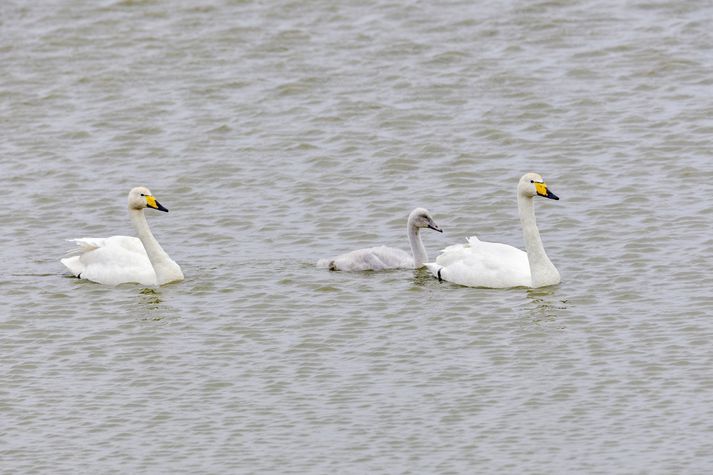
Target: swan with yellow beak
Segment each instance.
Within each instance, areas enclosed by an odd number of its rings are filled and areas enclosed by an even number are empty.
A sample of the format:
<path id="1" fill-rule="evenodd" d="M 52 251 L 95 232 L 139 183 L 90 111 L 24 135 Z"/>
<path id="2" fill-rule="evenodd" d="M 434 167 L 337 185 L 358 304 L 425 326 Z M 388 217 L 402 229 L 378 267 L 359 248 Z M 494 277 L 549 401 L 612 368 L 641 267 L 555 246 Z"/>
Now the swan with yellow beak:
<path id="1" fill-rule="evenodd" d="M 184 276 L 179 265 L 168 256 L 152 233 L 144 214 L 145 208 L 150 208 L 168 213 L 168 209 L 159 203 L 148 188 L 136 187 L 129 192 L 128 199 L 129 215 L 138 237 L 124 236 L 114 236 L 106 238 L 89 238 L 71 239 L 78 247 L 68 252 L 61 261 L 74 276 L 98 283 L 112 286 L 124 283 L 137 283 L 150 286 L 157 286 L 172 282 L 183 280 Z"/>
<path id="2" fill-rule="evenodd" d="M 558 200 L 558 196 L 551 192 L 541 176 L 535 173 L 527 173 L 519 180 L 517 188 L 517 200 L 519 213 L 525 244 L 526 252 L 506 244 L 481 241 L 474 236 L 467 239 L 467 243 L 453 245 L 444 249 L 434 263 L 427 263 L 426 267 L 439 279 L 466 286 L 493 288 L 528 287 L 534 288 L 559 284 L 560 274 L 545 252 L 535 218 L 533 198 L 537 196 Z"/>

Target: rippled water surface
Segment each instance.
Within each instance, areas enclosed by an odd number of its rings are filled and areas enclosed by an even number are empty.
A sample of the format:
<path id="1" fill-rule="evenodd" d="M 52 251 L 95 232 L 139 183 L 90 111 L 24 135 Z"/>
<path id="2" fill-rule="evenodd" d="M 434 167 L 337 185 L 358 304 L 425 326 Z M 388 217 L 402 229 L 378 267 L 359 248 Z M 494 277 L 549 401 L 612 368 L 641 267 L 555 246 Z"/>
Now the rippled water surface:
<path id="1" fill-rule="evenodd" d="M 146 1 L 59 1 L 3 3 L 0 7 L 0 184 L 4 197 L 0 220 L 0 257 L 4 267 L 0 316 L 0 464 L 10 473 L 704 473 L 713 470 L 713 301 L 712 248 L 713 10 L 709 2 L 649 1 L 360 2 Z M 440 283 L 423 270 L 348 274 L 315 268 L 316 260 L 379 243 L 408 249 L 404 228 L 408 211 L 427 206 L 446 233 L 423 232 L 429 255 L 470 235 L 523 247 L 515 200 L 515 182 L 526 171 L 540 172 L 561 201 L 536 200 L 538 221 L 547 252 L 562 274 L 562 284 L 544 289 L 485 290 Z M 68 277 L 58 260 L 69 247 L 68 238 L 133 233 L 125 210 L 128 189 L 146 184 L 171 213 L 147 213 L 156 236 L 185 272 L 187 280 L 153 290 L 130 284 L 112 288 Z"/>

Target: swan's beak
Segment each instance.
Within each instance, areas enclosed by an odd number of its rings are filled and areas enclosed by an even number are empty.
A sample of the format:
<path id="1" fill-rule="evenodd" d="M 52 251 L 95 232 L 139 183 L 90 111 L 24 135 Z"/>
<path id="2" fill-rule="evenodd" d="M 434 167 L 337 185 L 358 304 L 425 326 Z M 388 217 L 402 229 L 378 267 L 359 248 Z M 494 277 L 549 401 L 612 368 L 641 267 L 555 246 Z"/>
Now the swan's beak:
<path id="1" fill-rule="evenodd" d="M 147 202 L 147 207 L 161 211 L 168 212 L 169 210 L 159 203 L 154 197 L 150 195 L 146 195 L 145 197 Z"/>
<path id="2" fill-rule="evenodd" d="M 550 191 L 547 187 L 546 183 L 542 182 L 538 183 L 534 183 L 536 189 L 537 195 L 542 196 L 550 199 L 559 200 L 559 197 Z"/>
<path id="3" fill-rule="evenodd" d="M 443 233 L 443 231 L 435 222 L 431 221 L 430 221 L 428 225 L 428 229 L 429 228 L 438 232 L 439 232 Z"/>

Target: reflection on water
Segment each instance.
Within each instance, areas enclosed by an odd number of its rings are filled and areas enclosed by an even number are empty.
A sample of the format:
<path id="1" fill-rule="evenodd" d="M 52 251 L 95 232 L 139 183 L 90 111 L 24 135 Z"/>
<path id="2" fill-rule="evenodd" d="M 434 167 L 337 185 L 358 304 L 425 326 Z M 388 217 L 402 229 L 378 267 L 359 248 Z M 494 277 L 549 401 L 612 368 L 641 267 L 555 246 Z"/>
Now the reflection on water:
<path id="1" fill-rule="evenodd" d="M 526 289 L 527 295 L 530 302 L 528 308 L 532 316 L 535 323 L 547 323 L 554 322 L 562 312 L 568 308 L 567 303 L 567 299 L 564 299 L 559 296 L 560 290 L 559 286 L 548 286 L 535 289 Z"/>
<path id="2" fill-rule="evenodd" d="M 197 8 L 190 2 L 107 1 L 91 2 L 3 2 L 2 9 L 0 96 L 3 110 L 0 181 L 15 205 L 0 216 L 0 261 L 11 276 L 2 281 L 0 376 L 0 457 L 7 473 L 73 473 L 88 465 L 100 473 L 215 472 L 412 473 L 709 473 L 713 465 L 711 383 L 711 298 L 709 200 L 674 201 L 671 189 L 708 190 L 713 177 L 710 151 L 711 2 L 650 1 L 504 2 L 395 2 L 296 2 L 215 0 Z M 546 251 L 563 274 L 561 285 L 539 289 L 475 289 L 439 282 L 426 270 L 361 273 L 330 272 L 313 266 L 318 259 L 381 243 L 405 248 L 404 211 L 421 204 L 432 210 L 449 235 L 427 234 L 424 244 L 434 258 L 442 247 L 476 233 L 482 239 L 523 247 L 513 193 L 518 177 L 531 170 L 545 175 L 567 199 L 556 206 L 536 205 Z M 66 276 L 59 260 L 77 229 L 91 237 L 133 233 L 126 217 L 126 193 L 134 185 L 150 185 L 172 212 L 150 218 L 153 232 L 187 274 L 184 282 L 155 289 L 134 285 L 108 287 Z"/>
<path id="3" fill-rule="evenodd" d="M 147 288 L 142 288 L 138 294 L 138 305 L 141 310 L 141 320 L 150 320 L 157 321 L 165 319 L 165 313 L 166 309 L 162 307 L 161 289 Z"/>
<path id="4" fill-rule="evenodd" d="M 430 285 L 436 280 L 428 269 L 424 267 L 413 270 L 413 284 L 417 286 L 422 287 L 428 285 Z"/>

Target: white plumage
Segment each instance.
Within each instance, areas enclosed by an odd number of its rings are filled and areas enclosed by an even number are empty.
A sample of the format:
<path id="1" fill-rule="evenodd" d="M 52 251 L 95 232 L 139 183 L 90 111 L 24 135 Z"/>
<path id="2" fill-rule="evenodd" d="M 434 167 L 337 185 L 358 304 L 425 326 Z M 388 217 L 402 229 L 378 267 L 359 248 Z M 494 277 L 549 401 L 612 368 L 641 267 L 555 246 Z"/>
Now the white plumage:
<path id="1" fill-rule="evenodd" d="M 504 288 L 531 285 L 530 267 L 526 252 L 506 244 L 482 241 L 475 236 L 467 238 L 467 243 L 451 245 L 444 249 L 437 259 L 435 264 L 431 263 L 425 264 L 434 275 L 438 277 L 438 271 L 441 270 L 440 278 L 462 285 L 474 287 Z"/>
<path id="2" fill-rule="evenodd" d="M 425 263 L 426 266 L 437 278 L 466 286 L 495 288 L 524 287 L 540 287 L 560 283 L 560 275 L 545 253 L 535 219 L 533 203 L 533 197 L 538 195 L 556 200 L 560 199 L 548 190 L 541 176 L 533 173 L 528 173 L 519 180 L 517 194 L 519 213 L 527 252 L 505 244 L 481 241 L 474 236 L 467 239 L 467 244 L 457 244 L 445 248 L 434 263 Z"/>
<path id="3" fill-rule="evenodd" d="M 143 245 L 138 238 L 127 236 L 113 236 L 108 238 L 91 238 L 69 239 L 78 245 L 77 249 L 69 251 L 61 261 L 75 276 L 95 282 L 107 285 L 116 285 L 127 282 L 135 282 L 145 285 L 156 285 L 156 275 Z"/>
<path id="4" fill-rule="evenodd" d="M 107 238 L 91 238 L 69 239 L 77 244 L 77 248 L 70 250 L 61 261 L 75 276 L 105 285 L 116 285 L 130 282 L 154 286 L 184 279 L 180 268 L 161 247 L 151 232 L 144 215 L 144 208 L 148 207 L 162 211 L 169 211 L 158 203 L 147 188 L 137 186 L 129 194 L 129 214 L 139 237 L 121 236 L 114 236 Z"/>

